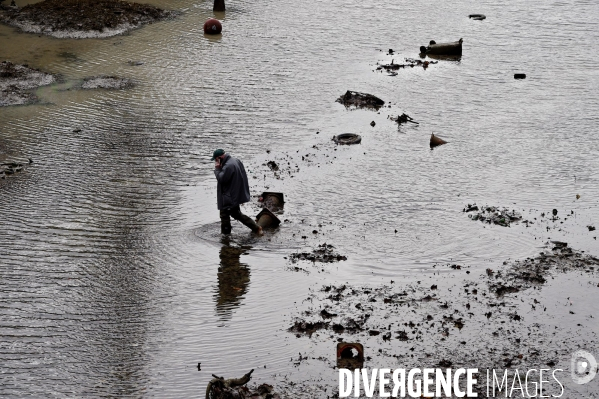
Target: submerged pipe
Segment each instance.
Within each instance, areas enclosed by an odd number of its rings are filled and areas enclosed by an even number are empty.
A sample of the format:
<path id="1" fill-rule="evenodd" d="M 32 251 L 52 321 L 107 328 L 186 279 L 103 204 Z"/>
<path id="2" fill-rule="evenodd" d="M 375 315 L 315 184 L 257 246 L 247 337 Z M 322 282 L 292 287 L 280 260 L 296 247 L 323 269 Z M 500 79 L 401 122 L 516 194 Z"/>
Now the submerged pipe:
<path id="1" fill-rule="evenodd" d="M 463 40 L 461 37 L 457 42 L 443 43 L 435 43 L 432 40 L 428 47 L 421 46 L 420 49 L 421 53 L 429 54 L 444 55 L 462 55 L 462 46 Z"/>
<path id="2" fill-rule="evenodd" d="M 337 368 L 353 369 L 362 368 L 364 363 L 364 349 L 362 344 L 358 343 L 351 343 L 341 342 L 337 344 Z"/>

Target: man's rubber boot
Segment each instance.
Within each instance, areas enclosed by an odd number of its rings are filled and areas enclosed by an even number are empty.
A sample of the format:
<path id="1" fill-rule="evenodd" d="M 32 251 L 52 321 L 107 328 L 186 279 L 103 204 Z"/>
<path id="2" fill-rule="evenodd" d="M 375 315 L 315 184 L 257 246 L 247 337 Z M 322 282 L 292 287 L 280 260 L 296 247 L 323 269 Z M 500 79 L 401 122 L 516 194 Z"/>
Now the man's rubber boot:
<path id="1" fill-rule="evenodd" d="M 221 234 L 228 235 L 230 235 L 232 230 L 231 226 L 222 226 L 221 224 Z"/>

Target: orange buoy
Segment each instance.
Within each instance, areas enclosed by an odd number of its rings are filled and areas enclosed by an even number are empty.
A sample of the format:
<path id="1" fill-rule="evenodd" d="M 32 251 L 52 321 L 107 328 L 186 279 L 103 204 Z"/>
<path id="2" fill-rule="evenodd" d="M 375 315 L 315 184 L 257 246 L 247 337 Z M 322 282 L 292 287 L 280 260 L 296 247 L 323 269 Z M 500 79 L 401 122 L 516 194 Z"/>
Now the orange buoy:
<path id="1" fill-rule="evenodd" d="M 220 22 L 217 19 L 211 18 L 205 22 L 203 27 L 204 31 L 204 33 L 209 34 L 220 34 L 222 30 L 222 26 Z"/>

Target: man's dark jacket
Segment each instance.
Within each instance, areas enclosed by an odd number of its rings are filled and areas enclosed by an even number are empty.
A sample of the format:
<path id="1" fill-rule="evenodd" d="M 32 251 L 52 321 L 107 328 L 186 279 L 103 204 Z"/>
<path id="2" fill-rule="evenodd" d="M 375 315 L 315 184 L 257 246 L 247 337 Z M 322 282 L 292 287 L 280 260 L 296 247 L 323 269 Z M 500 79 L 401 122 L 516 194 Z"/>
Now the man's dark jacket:
<path id="1" fill-rule="evenodd" d="M 248 180 L 245 169 L 241 161 L 226 154 L 221 164 L 221 168 L 216 168 L 214 171 L 217 181 L 217 204 L 219 210 L 230 208 L 250 201 L 250 194 Z"/>

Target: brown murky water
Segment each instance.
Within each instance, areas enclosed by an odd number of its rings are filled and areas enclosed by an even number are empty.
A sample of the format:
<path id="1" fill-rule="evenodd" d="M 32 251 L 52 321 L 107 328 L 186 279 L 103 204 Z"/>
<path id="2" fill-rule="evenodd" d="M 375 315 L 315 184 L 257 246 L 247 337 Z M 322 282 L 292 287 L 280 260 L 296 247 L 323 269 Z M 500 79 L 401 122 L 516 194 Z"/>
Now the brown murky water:
<path id="1" fill-rule="evenodd" d="M 476 270 L 536 254 L 547 238 L 566 241 L 576 248 L 599 255 L 596 234 L 585 226 L 599 224 L 599 143 L 594 139 L 599 113 L 597 3 L 593 2 L 461 2 L 454 4 L 325 2 L 311 3 L 230 1 L 223 19 L 224 35 L 205 38 L 201 24 L 212 14 L 210 2 L 170 1 L 152 3 L 183 12 L 179 18 L 146 26 L 127 35 L 100 40 L 61 40 L 20 33 L 0 25 L 0 57 L 61 75 L 61 83 L 37 90 L 41 105 L 0 108 L 0 160 L 35 160 L 23 174 L 0 182 L 0 352 L 1 396 L 92 397 L 200 397 L 212 373 L 238 376 L 256 367 L 255 380 L 279 383 L 286 377 L 299 382 L 305 375 L 288 360 L 299 352 L 333 357 L 334 343 L 297 339 L 286 330 L 297 307 L 314 287 L 343 281 L 376 284 L 393 279 L 406 282 L 427 276 L 433 263 L 463 263 Z M 250 175 L 252 192 L 283 191 L 287 200 L 281 229 L 260 239 L 253 238 L 238 224 L 230 241 L 220 239 L 210 152 L 220 146 L 243 160 Z M 472 222 L 461 212 L 464 205 L 472 202 L 510 207 L 532 218 L 556 208 L 563 224 L 499 227 Z M 401 69 L 395 77 L 374 70 L 377 63 L 417 56 L 418 48 L 430 40 L 453 41 L 464 37 L 464 54 L 460 61 L 442 61 L 427 68 Z M 326 242 L 334 245 L 349 261 L 321 266 L 302 265 L 309 273 L 289 270 L 288 254 Z M 378 112 L 346 109 L 333 101 L 348 89 L 373 93 L 391 104 Z M 131 78 L 137 85 L 129 90 L 74 90 L 83 78 L 102 74 Z M 364 137 L 360 146 L 335 147 L 330 137 L 343 132 L 359 133 Z M 406 112 L 421 124 L 398 127 L 387 118 Z M 431 151 L 427 143 L 432 132 L 451 143 Z M 278 177 L 263 164 L 272 159 L 282 167 Z M 486 13 L 486 21 L 468 20 L 469 13 Z M 322 364 L 309 373 L 335 372 Z M 258 213 L 256 204 L 243 207 L 248 214 Z M 516 71 L 528 74 L 526 80 L 513 80 Z"/>

